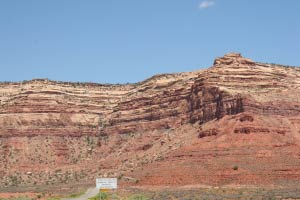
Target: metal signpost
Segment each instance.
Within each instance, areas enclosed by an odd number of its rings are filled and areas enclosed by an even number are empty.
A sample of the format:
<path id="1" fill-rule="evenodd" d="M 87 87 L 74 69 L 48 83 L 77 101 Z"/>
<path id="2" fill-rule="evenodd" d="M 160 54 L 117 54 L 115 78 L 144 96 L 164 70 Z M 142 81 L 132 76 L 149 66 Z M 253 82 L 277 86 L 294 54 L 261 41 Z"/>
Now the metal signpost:
<path id="1" fill-rule="evenodd" d="M 97 178 L 96 181 L 96 188 L 99 189 L 100 192 L 99 195 L 100 200 L 101 200 L 101 191 L 106 191 L 113 190 L 117 189 L 117 178 Z"/>

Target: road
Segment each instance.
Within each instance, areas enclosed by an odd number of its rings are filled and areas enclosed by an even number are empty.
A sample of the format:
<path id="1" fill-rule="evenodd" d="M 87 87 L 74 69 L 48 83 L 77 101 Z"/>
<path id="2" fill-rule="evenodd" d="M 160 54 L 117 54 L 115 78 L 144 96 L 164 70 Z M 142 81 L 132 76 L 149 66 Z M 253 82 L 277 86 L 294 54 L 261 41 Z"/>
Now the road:
<path id="1" fill-rule="evenodd" d="M 87 200 L 87 199 L 96 195 L 97 195 L 99 190 L 96 188 L 89 188 L 84 194 L 78 197 L 74 198 L 64 198 L 61 200 Z"/>

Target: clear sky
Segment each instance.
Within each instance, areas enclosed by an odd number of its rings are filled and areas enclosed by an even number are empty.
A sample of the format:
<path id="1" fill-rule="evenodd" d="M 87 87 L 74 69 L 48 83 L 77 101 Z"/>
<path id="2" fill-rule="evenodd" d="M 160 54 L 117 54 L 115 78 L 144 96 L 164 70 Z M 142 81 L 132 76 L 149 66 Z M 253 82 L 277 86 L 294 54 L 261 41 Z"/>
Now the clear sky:
<path id="1" fill-rule="evenodd" d="M 114 83 L 137 82 L 158 73 L 166 73 L 197 70 L 211 66 L 214 58 L 231 51 L 241 52 L 245 57 L 258 61 L 300 66 L 300 0 L 150 0 L 0 0 L 0 81 L 18 81 L 36 78 L 46 78 L 65 81 L 88 81 L 106 83 Z"/>

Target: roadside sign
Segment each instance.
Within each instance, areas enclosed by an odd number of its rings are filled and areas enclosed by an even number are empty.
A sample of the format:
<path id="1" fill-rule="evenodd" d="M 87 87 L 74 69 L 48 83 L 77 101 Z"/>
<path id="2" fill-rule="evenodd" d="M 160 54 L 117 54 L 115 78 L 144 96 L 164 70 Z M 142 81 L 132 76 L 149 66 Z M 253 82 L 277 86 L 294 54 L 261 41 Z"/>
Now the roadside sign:
<path id="1" fill-rule="evenodd" d="M 99 189 L 117 189 L 117 178 L 97 178 L 96 181 L 96 188 Z"/>

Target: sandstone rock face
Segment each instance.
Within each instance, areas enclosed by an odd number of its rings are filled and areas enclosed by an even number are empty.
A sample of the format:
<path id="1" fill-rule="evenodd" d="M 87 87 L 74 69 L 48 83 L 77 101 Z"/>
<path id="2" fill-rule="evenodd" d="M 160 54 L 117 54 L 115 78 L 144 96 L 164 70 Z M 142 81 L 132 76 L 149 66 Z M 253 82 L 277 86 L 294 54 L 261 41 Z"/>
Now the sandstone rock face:
<path id="1" fill-rule="evenodd" d="M 123 85 L 108 85 L 89 83 L 78 83 L 58 82 L 40 79 L 16 83 L 0 83 L 0 188 L 7 190 L 15 186 L 19 188 L 40 185 L 52 186 L 77 182 L 84 184 L 93 183 L 96 176 L 118 176 L 122 184 L 159 185 L 230 185 L 234 184 L 247 185 L 297 185 L 300 181 L 300 99 L 300 69 L 270 64 L 257 63 L 236 53 L 231 53 L 216 59 L 213 66 L 205 70 L 185 73 L 157 75 L 140 83 Z"/>

